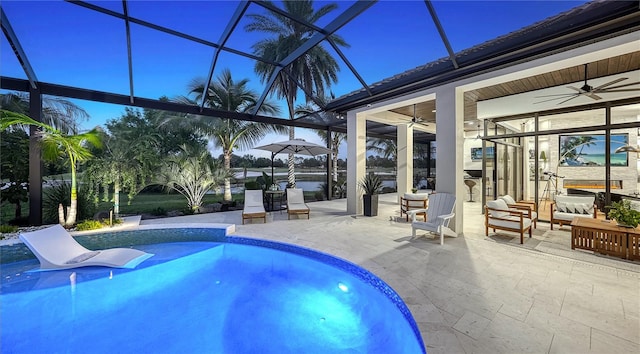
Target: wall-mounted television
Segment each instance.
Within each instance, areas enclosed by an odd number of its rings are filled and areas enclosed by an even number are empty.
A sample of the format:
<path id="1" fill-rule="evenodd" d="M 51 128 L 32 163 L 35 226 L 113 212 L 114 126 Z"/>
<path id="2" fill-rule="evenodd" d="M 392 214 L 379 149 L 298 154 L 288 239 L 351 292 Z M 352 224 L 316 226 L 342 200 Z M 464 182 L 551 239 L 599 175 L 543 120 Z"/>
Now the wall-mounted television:
<path id="1" fill-rule="evenodd" d="M 471 160 L 474 161 L 481 161 L 483 152 L 481 147 L 472 147 L 471 150 Z M 486 158 L 489 159 L 494 159 L 495 155 L 495 151 L 493 146 L 488 146 L 486 152 Z"/>
<path id="2" fill-rule="evenodd" d="M 559 135 L 559 166 L 566 166 L 583 167 L 590 166 L 602 167 L 606 165 L 605 155 L 606 151 L 605 144 L 605 134 L 584 134 L 580 135 Z M 611 134 L 610 155 L 610 166 L 628 166 L 628 157 L 627 153 L 613 153 L 618 148 L 628 144 L 628 134 Z"/>

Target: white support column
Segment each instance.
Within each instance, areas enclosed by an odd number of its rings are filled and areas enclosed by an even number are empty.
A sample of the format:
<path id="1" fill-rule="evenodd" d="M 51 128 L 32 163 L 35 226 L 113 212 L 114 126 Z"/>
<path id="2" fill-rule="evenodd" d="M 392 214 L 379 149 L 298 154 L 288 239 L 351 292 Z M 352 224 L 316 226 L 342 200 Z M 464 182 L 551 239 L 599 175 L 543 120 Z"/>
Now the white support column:
<path id="1" fill-rule="evenodd" d="M 436 93 L 436 149 L 437 153 L 436 164 L 436 191 L 454 194 L 456 198 L 455 219 L 450 227 L 460 235 L 463 231 L 463 204 L 465 200 L 465 188 L 463 180 L 464 172 L 463 156 L 464 136 L 464 96 L 461 90 L 457 90 L 453 85 L 446 85 L 439 88 Z"/>
<path id="2" fill-rule="evenodd" d="M 408 124 L 397 125 L 397 188 L 398 202 L 401 195 L 409 191 L 413 186 L 413 127 Z"/>
<path id="3" fill-rule="evenodd" d="M 366 122 L 365 115 L 361 113 L 357 114 L 351 111 L 347 113 L 347 213 L 352 214 L 362 214 L 362 193 L 358 187 L 358 183 L 364 176 L 366 172 Z"/>

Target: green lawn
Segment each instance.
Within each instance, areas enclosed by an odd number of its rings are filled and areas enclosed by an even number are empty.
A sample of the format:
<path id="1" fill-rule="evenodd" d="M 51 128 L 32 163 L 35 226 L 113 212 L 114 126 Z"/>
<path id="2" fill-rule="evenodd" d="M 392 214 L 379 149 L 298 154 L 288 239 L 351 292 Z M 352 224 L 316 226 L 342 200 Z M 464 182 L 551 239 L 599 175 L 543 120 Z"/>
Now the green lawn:
<path id="1" fill-rule="evenodd" d="M 120 198 L 120 214 L 142 214 L 146 213 L 153 214 L 158 212 L 159 208 L 165 211 L 180 210 L 185 210 L 188 208 L 186 198 L 179 194 L 155 193 L 151 193 L 139 194 L 134 197 L 130 205 L 127 205 L 128 200 L 127 195 L 121 193 Z M 223 198 L 222 194 L 216 195 L 211 194 L 204 197 L 203 205 L 222 202 Z M 113 206 L 113 202 L 101 202 L 98 207 L 98 210 L 109 210 Z M 244 195 L 238 194 L 232 195 L 233 200 L 242 200 Z"/>

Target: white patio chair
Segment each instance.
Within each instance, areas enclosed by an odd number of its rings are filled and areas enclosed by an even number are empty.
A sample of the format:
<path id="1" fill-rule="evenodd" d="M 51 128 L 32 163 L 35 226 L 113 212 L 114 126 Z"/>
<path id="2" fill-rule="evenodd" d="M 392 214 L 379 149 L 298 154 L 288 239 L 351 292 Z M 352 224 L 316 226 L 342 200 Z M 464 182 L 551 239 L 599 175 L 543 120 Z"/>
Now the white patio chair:
<path id="1" fill-rule="evenodd" d="M 503 199 L 498 199 L 493 201 L 488 201 L 485 207 L 485 234 L 488 238 L 489 233 L 489 229 L 493 229 L 493 233 L 498 229 L 518 233 L 520 234 L 520 243 L 523 244 L 524 238 L 524 233 L 528 232 L 530 239 L 532 236 L 532 221 L 529 217 L 531 210 L 519 210 L 509 207 Z"/>
<path id="2" fill-rule="evenodd" d="M 244 224 L 246 219 L 258 218 L 262 218 L 266 224 L 266 212 L 264 207 L 262 190 L 245 190 L 244 206 L 242 214 L 242 223 Z"/>
<path id="3" fill-rule="evenodd" d="M 456 200 L 454 195 L 447 193 L 435 193 L 428 196 L 428 207 L 425 209 L 418 209 L 409 211 L 408 214 L 411 215 L 412 225 L 412 239 L 416 237 L 416 230 L 419 229 L 440 234 L 440 244 L 444 245 L 444 238 L 445 230 L 449 230 L 448 234 L 457 237 L 456 233 L 448 227 L 450 221 L 455 215 L 454 211 Z M 426 212 L 427 217 L 425 221 L 417 221 L 417 215 Z"/>
<path id="4" fill-rule="evenodd" d="M 286 190 L 288 219 L 290 219 L 291 215 L 295 215 L 306 214 L 309 220 L 310 214 L 310 210 L 304 201 L 304 195 L 302 189 L 294 188 L 287 188 Z"/>
<path id="5" fill-rule="evenodd" d="M 515 201 L 515 199 L 509 195 L 503 195 L 498 198 L 504 200 L 510 209 L 514 209 L 517 211 L 525 211 L 524 217 L 530 218 L 533 224 L 533 228 L 537 228 L 538 213 L 537 212 L 537 203 L 531 201 L 527 201 L 523 200 Z"/>

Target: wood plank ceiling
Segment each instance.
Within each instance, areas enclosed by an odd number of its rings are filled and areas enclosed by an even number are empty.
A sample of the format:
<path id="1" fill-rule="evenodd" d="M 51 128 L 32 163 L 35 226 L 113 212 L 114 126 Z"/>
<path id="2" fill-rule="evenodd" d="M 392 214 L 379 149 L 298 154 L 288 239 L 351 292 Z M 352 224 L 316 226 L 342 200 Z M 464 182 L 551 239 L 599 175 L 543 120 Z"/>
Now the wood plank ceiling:
<path id="1" fill-rule="evenodd" d="M 465 121 L 477 121 L 477 107 L 476 102 L 557 86 L 565 85 L 584 80 L 584 65 L 579 65 L 546 73 L 465 92 L 465 107 L 464 111 Z M 640 51 L 635 52 L 588 63 L 588 80 L 640 69 Z M 417 103 L 415 115 L 426 123 L 435 123 L 435 100 Z M 396 113 L 405 115 L 411 120 L 414 115 L 414 109 L 413 104 L 390 110 Z M 464 126 L 466 130 L 477 130 L 476 122 Z"/>

